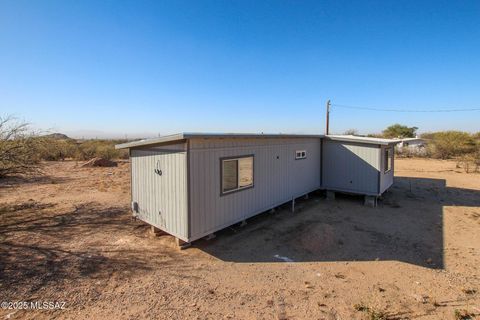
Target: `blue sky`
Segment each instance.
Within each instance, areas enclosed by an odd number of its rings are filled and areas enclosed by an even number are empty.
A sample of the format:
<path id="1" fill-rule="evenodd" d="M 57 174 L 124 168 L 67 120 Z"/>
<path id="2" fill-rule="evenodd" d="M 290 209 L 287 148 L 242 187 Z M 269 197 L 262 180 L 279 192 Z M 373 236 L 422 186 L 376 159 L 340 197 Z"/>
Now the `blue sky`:
<path id="1" fill-rule="evenodd" d="M 325 100 L 345 105 L 407 109 L 480 108 L 480 1 L 180 1 L 12 1 L 0 0 L 0 115 L 13 114 L 32 123 L 36 127 L 78 135 L 133 136 L 165 134 L 184 131 L 324 133 Z M 338 133 L 350 128 L 358 129 L 361 133 L 378 132 L 395 122 L 419 127 L 421 131 L 452 129 L 480 131 L 480 111 L 463 113 L 394 113 L 344 109 L 332 107 L 331 130 Z"/>

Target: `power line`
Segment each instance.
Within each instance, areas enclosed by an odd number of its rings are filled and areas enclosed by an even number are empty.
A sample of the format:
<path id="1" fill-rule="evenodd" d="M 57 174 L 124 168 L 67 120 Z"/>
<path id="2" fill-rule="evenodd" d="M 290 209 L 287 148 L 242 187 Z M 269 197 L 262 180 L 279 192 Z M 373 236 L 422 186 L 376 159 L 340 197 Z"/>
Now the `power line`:
<path id="1" fill-rule="evenodd" d="M 422 110 L 407 109 L 389 108 L 383 108 L 371 107 L 351 106 L 347 105 L 335 104 L 332 103 L 331 106 L 335 106 L 336 107 L 352 109 L 367 110 L 380 111 L 391 112 L 418 113 L 429 113 L 452 112 L 463 112 L 476 111 L 480 111 L 480 108 L 472 108 L 454 109 L 450 109 Z"/>

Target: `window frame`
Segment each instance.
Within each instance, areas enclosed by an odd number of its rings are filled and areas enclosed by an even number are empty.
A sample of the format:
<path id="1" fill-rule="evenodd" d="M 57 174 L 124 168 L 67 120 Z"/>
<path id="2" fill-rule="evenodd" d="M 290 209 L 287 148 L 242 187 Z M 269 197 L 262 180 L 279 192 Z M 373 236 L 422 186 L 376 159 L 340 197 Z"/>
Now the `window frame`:
<path id="1" fill-rule="evenodd" d="M 383 172 L 384 174 L 388 173 L 392 170 L 393 162 L 393 152 L 392 148 L 389 147 L 384 149 L 384 168 Z"/>
<path id="2" fill-rule="evenodd" d="M 295 160 L 302 160 L 307 159 L 307 151 L 305 150 L 296 150 L 295 153 Z M 297 155 L 300 153 L 300 156 Z"/>
<path id="3" fill-rule="evenodd" d="M 220 160 L 220 196 L 223 196 L 253 188 L 255 184 L 255 158 L 254 154 L 247 154 L 249 155 L 232 156 L 226 157 L 222 157 L 218 160 Z M 233 160 L 237 160 L 237 188 L 226 191 L 224 191 L 223 184 L 224 161 L 231 161 Z M 252 158 L 252 184 L 244 187 L 240 187 L 239 160 L 244 158 Z"/>

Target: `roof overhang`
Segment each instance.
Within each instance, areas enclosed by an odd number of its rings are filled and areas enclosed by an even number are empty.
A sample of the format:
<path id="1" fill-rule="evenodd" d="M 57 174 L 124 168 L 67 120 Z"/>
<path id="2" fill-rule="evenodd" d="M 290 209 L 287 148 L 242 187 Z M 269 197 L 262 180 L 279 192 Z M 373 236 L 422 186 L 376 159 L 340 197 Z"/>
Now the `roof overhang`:
<path id="1" fill-rule="evenodd" d="M 295 134 L 268 134 L 238 133 L 178 133 L 180 134 L 175 134 L 161 137 L 130 142 L 119 144 L 114 147 L 117 149 L 122 149 L 138 147 L 150 145 L 165 144 L 171 144 L 180 142 L 187 139 L 197 138 L 202 139 L 202 138 L 207 139 L 211 138 L 224 139 L 259 139 L 288 138 L 321 138 L 325 136 L 321 135 Z"/>
<path id="2" fill-rule="evenodd" d="M 156 138 L 147 139 L 135 141 L 119 144 L 114 147 L 117 149 L 123 149 L 162 144 L 172 144 L 181 142 L 191 138 L 206 139 L 212 138 L 223 139 L 256 139 L 291 138 L 324 138 L 328 140 L 346 142 L 351 142 L 363 144 L 384 145 L 394 145 L 400 143 L 402 140 L 394 139 L 389 139 L 366 137 L 347 135 L 331 135 L 323 136 L 325 135 L 291 134 L 263 134 L 241 133 L 180 133 Z"/>
<path id="3" fill-rule="evenodd" d="M 136 147 L 166 143 L 172 143 L 181 141 L 185 139 L 183 135 L 183 133 L 179 134 L 170 135 L 156 138 L 155 138 L 139 140 L 115 145 L 115 149 L 126 149 Z"/>
<path id="4" fill-rule="evenodd" d="M 383 146 L 395 145 L 401 142 L 401 140 L 395 139 L 388 139 L 380 138 L 366 137 L 347 135 L 327 135 L 329 136 L 325 136 L 325 139 L 334 141 L 349 142 L 354 142 L 362 144 L 385 145 Z"/>

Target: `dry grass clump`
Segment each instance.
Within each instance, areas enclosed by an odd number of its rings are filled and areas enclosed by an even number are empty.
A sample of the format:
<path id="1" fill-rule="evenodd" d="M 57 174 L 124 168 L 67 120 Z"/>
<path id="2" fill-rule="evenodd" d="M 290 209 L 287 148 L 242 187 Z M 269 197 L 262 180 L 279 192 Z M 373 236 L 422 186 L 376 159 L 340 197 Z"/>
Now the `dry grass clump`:
<path id="1" fill-rule="evenodd" d="M 462 309 L 463 310 L 456 309 L 454 312 L 454 316 L 456 320 L 471 320 L 475 319 L 475 314 L 467 311 L 468 310 Z"/>
<path id="2" fill-rule="evenodd" d="M 357 311 L 365 313 L 368 320 L 387 320 L 388 318 L 387 314 L 386 312 L 367 305 L 363 303 L 359 303 L 354 305 L 354 309 Z"/>

